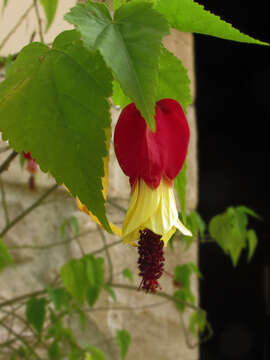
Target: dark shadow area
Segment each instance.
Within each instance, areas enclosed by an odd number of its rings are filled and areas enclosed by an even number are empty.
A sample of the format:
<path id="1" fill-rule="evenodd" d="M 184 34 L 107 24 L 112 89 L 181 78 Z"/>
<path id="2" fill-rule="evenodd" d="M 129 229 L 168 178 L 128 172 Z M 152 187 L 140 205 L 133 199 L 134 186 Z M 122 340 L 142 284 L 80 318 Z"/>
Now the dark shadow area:
<path id="1" fill-rule="evenodd" d="M 213 216 L 224 211 L 229 206 L 246 205 L 264 217 L 262 222 L 254 219 L 250 219 L 250 227 L 256 230 L 259 240 L 259 245 L 251 262 L 247 264 L 247 252 L 242 254 L 239 265 L 234 268 L 230 260 L 217 245 L 209 243 L 200 246 L 200 267 L 204 277 L 200 284 L 201 305 L 208 313 L 214 332 L 213 338 L 201 346 L 201 360 L 270 360 L 270 309 L 270 215 L 269 194 L 270 174 L 269 176 L 270 140 L 269 132 L 270 110 L 269 90 L 270 82 L 270 48 L 255 45 L 241 44 L 199 35 L 195 35 L 197 94 L 196 104 L 199 134 L 200 193 L 199 212 L 207 222 Z M 229 0 L 206 0 L 200 2 L 243 32 L 261 40 L 270 42 L 269 14 L 264 3 Z"/>

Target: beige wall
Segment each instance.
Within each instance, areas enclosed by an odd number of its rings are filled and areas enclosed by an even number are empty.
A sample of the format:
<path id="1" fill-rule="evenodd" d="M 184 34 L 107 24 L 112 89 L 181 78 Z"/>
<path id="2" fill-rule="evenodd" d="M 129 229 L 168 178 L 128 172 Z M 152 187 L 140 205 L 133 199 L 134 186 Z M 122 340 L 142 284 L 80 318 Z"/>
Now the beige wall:
<path id="1" fill-rule="evenodd" d="M 156 297 L 139 292 L 116 290 L 119 305 L 133 307 L 132 312 L 115 310 L 115 305 L 104 294 L 99 301 L 97 307 L 110 307 L 107 311 L 94 312 L 89 314 L 86 332 L 80 335 L 81 343 L 98 344 L 109 354 L 108 359 L 120 359 L 113 339 L 116 328 L 126 328 L 131 334 L 133 340 L 126 360 L 198 360 L 198 348 L 190 349 L 187 345 L 182 321 L 179 314 L 171 303 L 160 304 L 161 300 Z M 25 244 L 41 245 L 61 241 L 59 227 L 63 220 L 72 215 L 78 218 L 81 233 L 89 229 L 90 234 L 80 237 L 80 243 L 85 252 L 91 252 L 103 246 L 95 225 L 87 215 L 78 211 L 74 201 L 63 189 L 59 189 L 46 201 L 45 205 L 39 208 L 11 230 L 3 239 L 8 246 L 21 246 Z M 72 257 L 81 257 L 80 249 L 74 241 L 63 247 L 58 247 L 42 251 L 19 249 L 11 251 L 17 266 L 7 268 L 0 275 L 0 295 L 6 299 L 43 288 L 54 279 L 61 265 Z M 3 174 L 7 203 L 10 210 L 10 217 L 13 218 L 35 200 L 54 181 L 45 174 L 39 173 L 37 178 L 38 190 L 32 193 L 27 186 L 28 174 L 21 171 L 17 158 L 10 167 L 9 171 Z M 191 128 L 191 142 L 189 150 L 188 183 L 187 201 L 189 209 L 194 209 L 197 204 L 197 138 L 194 106 L 191 105 L 188 112 L 188 117 Z M 137 256 L 136 248 L 120 245 L 111 249 L 111 254 L 114 264 L 114 282 L 129 283 L 121 277 L 121 270 L 129 266 L 135 273 L 135 284 L 139 283 L 136 266 Z M 192 79 L 192 91 L 194 96 L 193 38 L 188 34 L 175 33 L 165 41 L 170 49 L 179 55 L 187 68 Z M 127 208 L 130 192 L 128 182 L 120 170 L 112 150 L 112 157 L 110 165 L 110 196 L 118 203 Z M 0 55 L 15 53 L 27 43 L 33 31 L 37 26 L 32 13 L 24 22 L 13 37 L 4 48 Z M 9 0 L 10 5 L 0 21 L 0 43 L 10 29 L 30 2 L 26 0 Z M 172 272 L 176 264 L 197 260 L 197 247 L 195 243 L 186 253 L 182 245 L 178 242 L 173 253 L 168 247 L 165 252 L 167 271 Z M 46 42 L 51 42 L 56 34 L 69 26 L 61 18 L 76 1 L 68 0 L 60 0 L 60 8 L 58 9 L 56 22 L 45 36 Z M 107 213 L 114 222 L 121 223 L 124 214 L 110 206 Z M 173 287 L 170 277 L 163 276 L 161 283 L 163 290 L 172 293 Z M 0 228 L 4 227 L 4 215 L 1 207 L 0 212 Z M 197 280 L 193 276 L 192 281 L 193 292 L 197 293 Z M 112 109 L 115 123 L 119 113 L 117 109 Z M 108 243 L 116 240 L 114 236 L 106 235 Z M 0 164 L 7 155 L 0 154 Z M 150 303 L 157 306 L 147 307 Z M 74 324 L 78 332 L 80 327 Z"/>
<path id="2" fill-rule="evenodd" d="M 0 56 L 16 53 L 24 46 L 28 43 L 34 31 L 36 30 L 36 35 L 33 41 L 40 41 L 37 29 L 37 22 L 34 9 L 32 9 L 27 17 L 24 19 L 19 27 L 0 52 Z M 9 0 L 8 5 L 2 14 L 0 14 L 0 44 L 1 44 L 6 35 L 10 32 L 20 19 L 23 13 L 30 7 L 33 2 L 32 0 Z M 45 35 L 45 43 L 51 43 L 57 34 L 66 29 L 72 28 L 73 27 L 62 18 L 68 12 L 70 8 L 76 4 L 76 0 L 59 0 L 59 4 L 54 22 Z M 45 15 L 41 6 L 39 6 L 43 27 L 45 30 L 46 24 L 46 20 Z"/>

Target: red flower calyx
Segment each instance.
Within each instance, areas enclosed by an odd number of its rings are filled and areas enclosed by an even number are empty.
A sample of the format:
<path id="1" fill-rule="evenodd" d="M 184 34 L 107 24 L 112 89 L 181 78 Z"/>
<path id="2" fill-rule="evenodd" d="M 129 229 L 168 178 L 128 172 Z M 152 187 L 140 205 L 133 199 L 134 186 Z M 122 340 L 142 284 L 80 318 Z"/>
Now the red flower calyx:
<path id="1" fill-rule="evenodd" d="M 170 99 L 162 99 L 157 102 L 155 109 L 156 131 L 155 133 L 150 130 L 134 103 L 130 104 L 124 108 L 119 118 L 115 129 L 114 140 L 116 156 L 123 171 L 130 179 L 131 185 L 135 185 L 136 180 L 142 178 L 149 187 L 154 188 L 158 187 L 162 178 L 163 177 L 170 182 L 175 178 L 182 168 L 186 156 L 189 140 L 189 127 L 183 110 L 181 106 L 176 100 Z"/>

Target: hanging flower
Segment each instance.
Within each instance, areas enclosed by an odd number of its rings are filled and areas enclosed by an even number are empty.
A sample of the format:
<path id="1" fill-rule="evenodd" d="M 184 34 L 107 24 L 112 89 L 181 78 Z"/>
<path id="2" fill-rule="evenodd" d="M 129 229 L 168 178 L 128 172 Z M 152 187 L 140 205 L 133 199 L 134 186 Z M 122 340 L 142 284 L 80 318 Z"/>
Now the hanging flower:
<path id="1" fill-rule="evenodd" d="M 119 164 L 123 171 L 129 178 L 132 189 L 132 194 L 129 207 L 122 227 L 122 237 L 124 242 L 134 245 L 136 240 L 140 239 L 138 243 L 140 257 L 139 262 L 140 274 L 143 278 L 141 286 L 147 291 L 156 291 L 158 284 L 157 280 L 163 273 L 163 245 L 166 246 L 168 241 L 177 229 L 184 235 L 191 235 L 191 232 L 179 221 L 173 189 L 173 180 L 180 171 L 185 161 L 189 140 L 189 127 L 183 110 L 180 104 L 172 99 L 162 99 L 156 103 L 155 110 L 156 132 L 152 132 L 141 115 L 134 103 L 130 104 L 122 111 L 115 129 L 114 139 L 115 151 Z M 159 266 L 155 261 L 159 257 Z"/>

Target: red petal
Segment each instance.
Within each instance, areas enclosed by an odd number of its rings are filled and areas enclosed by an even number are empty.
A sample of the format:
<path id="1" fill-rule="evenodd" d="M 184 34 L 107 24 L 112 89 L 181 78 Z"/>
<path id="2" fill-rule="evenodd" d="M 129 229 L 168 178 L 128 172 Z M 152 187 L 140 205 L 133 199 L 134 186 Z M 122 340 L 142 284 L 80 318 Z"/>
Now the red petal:
<path id="1" fill-rule="evenodd" d="M 134 103 L 128 105 L 121 113 L 115 129 L 114 142 L 116 155 L 123 172 L 129 177 L 132 185 L 138 178 L 142 178 L 150 187 L 155 188 L 159 185 L 160 181 L 163 176 L 172 181 L 182 168 L 186 156 L 189 139 L 189 127 L 183 110 L 179 103 L 172 99 L 164 99 L 157 102 L 155 115 L 156 123 L 156 132 L 154 133 L 149 129 Z"/>

